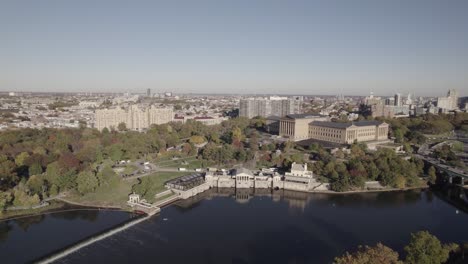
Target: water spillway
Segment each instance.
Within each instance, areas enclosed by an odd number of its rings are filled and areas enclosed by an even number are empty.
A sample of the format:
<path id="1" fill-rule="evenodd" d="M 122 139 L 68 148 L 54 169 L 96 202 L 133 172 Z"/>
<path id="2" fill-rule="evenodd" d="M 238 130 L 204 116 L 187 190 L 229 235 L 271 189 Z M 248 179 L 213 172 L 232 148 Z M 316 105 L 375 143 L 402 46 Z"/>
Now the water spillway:
<path id="1" fill-rule="evenodd" d="M 151 214 L 145 216 L 129 222 L 124 224 L 123 225 L 100 234 L 89 238 L 68 248 L 38 261 L 36 262 L 42 264 L 51 263 L 81 249 L 101 240 L 105 239 L 111 236 L 127 229 L 149 219 L 153 215 Z"/>

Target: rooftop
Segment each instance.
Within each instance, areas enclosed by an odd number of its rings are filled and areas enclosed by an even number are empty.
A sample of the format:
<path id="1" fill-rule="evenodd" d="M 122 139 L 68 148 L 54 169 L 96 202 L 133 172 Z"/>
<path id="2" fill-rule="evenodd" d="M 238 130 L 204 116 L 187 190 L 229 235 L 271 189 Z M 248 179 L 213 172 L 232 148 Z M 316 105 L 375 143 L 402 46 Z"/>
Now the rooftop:
<path id="1" fill-rule="evenodd" d="M 286 118 L 297 119 L 310 118 L 319 117 L 323 117 L 322 115 L 316 114 L 312 114 L 308 113 L 310 114 L 305 113 L 307 114 L 292 114 L 286 115 Z"/>
<path id="2" fill-rule="evenodd" d="M 347 128 L 353 126 L 377 126 L 383 124 L 383 122 L 379 121 L 368 121 L 350 122 L 342 123 L 338 122 L 318 121 L 314 121 L 310 123 L 310 124 L 318 126 L 333 128 Z"/>
<path id="3" fill-rule="evenodd" d="M 242 173 L 250 175 L 253 175 L 252 171 L 246 168 L 242 167 L 238 168 L 236 168 L 234 172 L 234 175 L 237 175 Z"/>

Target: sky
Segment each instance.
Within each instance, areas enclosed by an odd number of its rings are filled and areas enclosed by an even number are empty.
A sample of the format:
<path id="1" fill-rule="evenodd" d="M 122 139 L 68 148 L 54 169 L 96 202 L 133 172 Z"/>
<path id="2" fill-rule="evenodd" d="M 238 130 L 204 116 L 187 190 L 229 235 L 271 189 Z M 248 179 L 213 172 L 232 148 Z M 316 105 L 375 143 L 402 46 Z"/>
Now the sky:
<path id="1" fill-rule="evenodd" d="M 145 92 L 148 87 L 154 92 L 259 94 L 263 93 L 278 94 L 368 95 L 371 91 L 378 95 L 410 92 L 419 96 L 442 96 L 450 89 L 457 89 L 461 95 L 468 95 L 468 0 L 354 0 L 282 1 L 232 0 L 161 1 L 47 0 L 0 0 L 0 91 L 101 92 Z"/>

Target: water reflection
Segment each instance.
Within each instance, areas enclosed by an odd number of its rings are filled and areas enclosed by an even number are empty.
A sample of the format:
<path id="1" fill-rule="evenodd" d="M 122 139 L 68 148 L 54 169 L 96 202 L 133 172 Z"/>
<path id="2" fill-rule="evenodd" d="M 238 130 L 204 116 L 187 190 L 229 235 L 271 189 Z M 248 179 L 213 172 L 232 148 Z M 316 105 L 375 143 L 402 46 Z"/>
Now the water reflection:
<path id="1" fill-rule="evenodd" d="M 450 187 L 444 187 L 436 189 L 433 191 L 434 195 L 438 197 L 440 199 L 448 203 L 466 214 L 468 214 L 468 189 L 463 188 L 458 186 L 452 186 Z"/>
<path id="2" fill-rule="evenodd" d="M 284 190 L 222 189 L 213 189 L 189 199 L 180 201 L 163 209 L 160 215 L 73 254 L 59 262 L 64 263 L 95 263 L 105 261 L 111 263 L 154 263 L 186 263 L 188 258 L 192 264 L 204 263 L 330 263 L 334 257 L 361 244 L 374 244 L 380 241 L 402 253 L 403 246 L 408 243 L 411 231 L 428 230 L 445 242 L 465 243 L 468 233 L 465 227 L 468 220 L 466 213 L 455 214 L 455 210 L 466 212 L 467 207 L 466 190 L 451 188 L 451 189 L 353 194 L 311 194 Z M 0 224 L 0 252 L 19 252 L 20 248 L 33 248 L 27 257 L 10 255 L 5 263 L 16 263 L 30 260 L 34 256 L 43 255 L 76 241 L 87 234 L 94 234 L 129 218 L 112 212 L 78 211 L 62 215 L 45 216 L 17 221 L 10 221 Z M 45 246 L 42 242 L 45 236 L 53 244 Z"/>
<path id="3" fill-rule="evenodd" d="M 213 188 L 205 192 L 196 196 L 176 203 L 177 206 L 182 209 L 194 209 L 202 200 L 209 200 L 216 197 L 230 197 L 240 204 L 247 204 L 253 197 L 269 197 L 274 202 L 286 201 L 291 209 L 298 209 L 303 210 L 311 203 L 322 205 L 330 205 L 334 207 L 361 208 L 361 207 L 384 208 L 388 208 L 404 206 L 420 202 L 422 198 L 422 194 L 425 193 L 425 198 L 427 202 L 431 202 L 433 198 L 433 192 L 424 190 L 414 190 L 391 192 L 357 193 L 353 194 L 310 193 L 284 190 L 252 189 L 216 188 Z M 457 198 L 453 194 L 450 199 Z"/>

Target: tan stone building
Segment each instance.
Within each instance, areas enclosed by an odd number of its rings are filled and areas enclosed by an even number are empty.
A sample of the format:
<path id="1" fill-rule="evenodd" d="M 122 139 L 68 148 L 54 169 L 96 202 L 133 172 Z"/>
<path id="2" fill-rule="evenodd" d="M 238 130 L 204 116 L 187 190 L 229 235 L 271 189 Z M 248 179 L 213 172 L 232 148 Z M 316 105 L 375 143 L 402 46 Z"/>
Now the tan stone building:
<path id="1" fill-rule="evenodd" d="M 331 122 L 326 122 L 314 121 L 309 124 L 309 138 L 324 141 L 342 144 L 351 144 L 355 142 L 383 141 L 388 139 L 388 134 L 389 126 L 387 123 L 376 121 L 366 121 L 345 123 Z"/>
<path id="2" fill-rule="evenodd" d="M 294 141 L 304 140 L 309 138 L 309 123 L 313 121 L 326 121 L 330 118 L 326 116 L 306 114 L 291 114 L 284 117 L 280 119 L 279 124 L 279 135 L 287 137 Z"/>
<path id="3" fill-rule="evenodd" d="M 126 109 L 121 108 L 105 109 L 98 109 L 95 113 L 95 128 L 101 130 L 105 128 L 112 129 L 116 129 L 120 123 L 125 123 L 127 129 L 136 130 L 140 131 L 149 128 L 153 124 L 164 124 L 172 121 L 173 117 L 173 112 L 172 108 L 162 108 L 154 106 L 146 107 L 141 107 L 137 105 L 132 105 Z"/>

